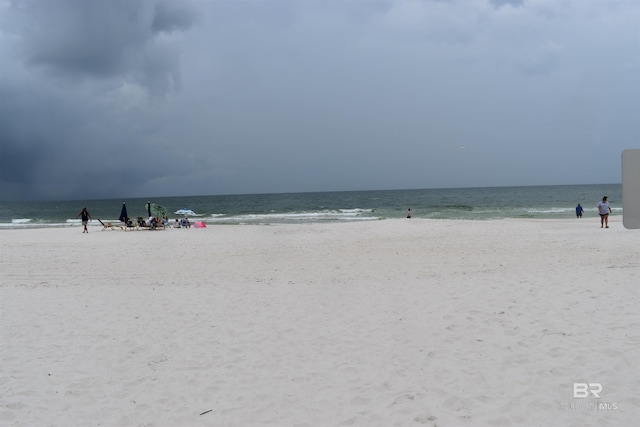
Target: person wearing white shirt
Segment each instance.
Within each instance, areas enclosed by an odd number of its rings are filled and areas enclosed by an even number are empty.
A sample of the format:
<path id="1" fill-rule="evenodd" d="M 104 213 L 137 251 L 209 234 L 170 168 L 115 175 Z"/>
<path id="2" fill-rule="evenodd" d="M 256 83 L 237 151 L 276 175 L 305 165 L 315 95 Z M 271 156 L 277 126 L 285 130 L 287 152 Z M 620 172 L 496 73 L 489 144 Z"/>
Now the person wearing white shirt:
<path id="1" fill-rule="evenodd" d="M 598 203 L 597 207 L 600 215 L 601 221 L 601 227 L 602 229 L 605 225 L 607 229 L 608 227 L 609 229 L 608 222 L 608 217 L 611 212 L 611 209 L 609 204 L 607 200 L 607 196 L 604 196 L 602 200 Z"/>

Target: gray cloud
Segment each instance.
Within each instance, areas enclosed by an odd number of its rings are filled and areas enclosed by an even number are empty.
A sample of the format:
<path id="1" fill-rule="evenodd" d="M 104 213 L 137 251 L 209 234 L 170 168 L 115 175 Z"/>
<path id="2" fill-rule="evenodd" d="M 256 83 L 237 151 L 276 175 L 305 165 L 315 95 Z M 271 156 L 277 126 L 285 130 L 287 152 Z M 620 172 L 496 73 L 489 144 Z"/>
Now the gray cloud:
<path id="1" fill-rule="evenodd" d="M 500 7 L 503 6 L 508 5 L 516 7 L 519 7 L 524 5 L 524 0 L 491 0 L 488 2 L 492 4 L 496 7 Z"/>
<path id="2" fill-rule="evenodd" d="M 0 3 L 0 193 L 1 199 L 113 197 L 262 192 L 616 182 L 620 179 L 619 152 L 639 144 L 640 46 L 636 30 L 640 7 L 632 2 L 412 1 L 332 2 L 138 1 L 25 0 Z"/>
<path id="3" fill-rule="evenodd" d="M 21 38 L 25 65 L 36 68 L 43 68 L 54 77 L 65 79 L 111 79 L 120 77 L 131 79 L 155 92 L 164 92 L 172 86 L 166 82 L 175 79 L 178 72 L 178 53 L 171 48 L 170 44 L 162 40 L 164 34 L 188 30 L 194 23 L 193 11 L 182 3 L 145 1 L 113 0 L 109 2 L 77 0 L 31 0 L 18 2 L 21 7 L 14 10 L 23 24 L 18 30 Z"/>
<path id="4" fill-rule="evenodd" d="M 191 8 L 185 8 L 184 4 L 180 4 L 167 1 L 155 4 L 155 11 L 152 22 L 151 28 L 154 33 L 163 33 L 161 32 L 171 33 L 175 31 L 186 31 L 195 23 L 195 15 Z"/>

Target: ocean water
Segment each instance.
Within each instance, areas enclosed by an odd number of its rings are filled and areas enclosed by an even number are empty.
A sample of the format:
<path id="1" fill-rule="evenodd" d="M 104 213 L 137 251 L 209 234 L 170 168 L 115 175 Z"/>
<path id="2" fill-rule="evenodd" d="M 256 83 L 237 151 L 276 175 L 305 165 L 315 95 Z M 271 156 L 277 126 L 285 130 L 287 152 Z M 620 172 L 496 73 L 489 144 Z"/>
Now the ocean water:
<path id="1" fill-rule="evenodd" d="M 73 226 L 81 223 L 75 217 L 85 205 L 95 219 L 89 225 L 102 227 L 96 219 L 120 224 L 118 220 L 123 202 L 127 205 L 128 217 L 147 217 L 146 205 L 148 200 L 165 208 L 171 220 L 182 216 L 173 213 L 186 207 L 196 213 L 190 220 L 201 220 L 208 224 L 274 224 L 364 221 L 406 217 L 407 209 L 411 209 L 413 218 L 469 220 L 489 220 L 507 218 L 575 218 L 575 206 L 580 202 L 585 210 L 584 217 L 597 217 L 596 204 L 604 195 L 608 196 L 614 215 L 622 214 L 622 184 L 470 188 L 324 192 L 240 195 L 217 195 L 122 199 L 0 203 L 0 229 Z"/>

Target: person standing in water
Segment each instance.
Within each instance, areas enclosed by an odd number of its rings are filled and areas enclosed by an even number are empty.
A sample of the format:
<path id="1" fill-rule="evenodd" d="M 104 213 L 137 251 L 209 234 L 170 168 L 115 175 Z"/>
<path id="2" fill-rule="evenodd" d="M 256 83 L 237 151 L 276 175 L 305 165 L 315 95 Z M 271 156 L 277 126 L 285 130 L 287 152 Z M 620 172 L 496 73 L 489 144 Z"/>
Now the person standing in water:
<path id="1" fill-rule="evenodd" d="M 583 208 L 579 202 L 575 210 L 577 218 L 582 218 L 583 212 Z"/>
<path id="2" fill-rule="evenodd" d="M 76 218 L 81 217 L 81 219 L 84 229 L 83 228 L 83 233 L 88 233 L 87 225 L 90 219 L 91 221 L 92 219 L 90 212 L 89 212 L 85 206 L 76 217 Z"/>

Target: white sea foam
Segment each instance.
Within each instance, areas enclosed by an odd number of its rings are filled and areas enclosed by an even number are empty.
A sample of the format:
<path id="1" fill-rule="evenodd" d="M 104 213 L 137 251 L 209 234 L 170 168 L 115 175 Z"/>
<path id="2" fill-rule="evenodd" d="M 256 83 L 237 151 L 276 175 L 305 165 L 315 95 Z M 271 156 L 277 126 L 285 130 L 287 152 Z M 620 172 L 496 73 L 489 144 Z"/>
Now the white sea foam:
<path id="1" fill-rule="evenodd" d="M 322 222 L 345 221 L 363 221 L 377 219 L 376 216 L 371 215 L 371 210 L 355 209 L 346 209 L 342 210 L 327 210 L 307 212 L 293 212 L 279 213 L 273 212 L 265 214 L 245 214 L 228 216 L 222 215 L 211 216 L 210 222 L 219 223 L 241 223 L 264 224 L 292 222 Z"/>
<path id="2" fill-rule="evenodd" d="M 32 219 L 33 218 L 16 218 L 11 220 L 11 222 L 1 223 L 0 221 L 0 228 L 7 229 L 13 229 L 36 228 L 46 228 L 61 227 L 65 225 L 64 223 L 55 223 Z"/>
<path id="3" fill-rule="evenodd" d="M 12 224 L 23 224 L 28 223 L 32 221 L 32 219 L 28 218 L 16 218 L 18 219 L 13 219 L 11 220 Z"/>
<path id="4" fill-rule="evenodd" d="M 572 212 L 576 209 L 572 208 L 568 208 L 550 207 L 552 208 L 536 209 L 528 209 L 527 212 L 531 214 L 557 214 L 569 212 Z"/>

